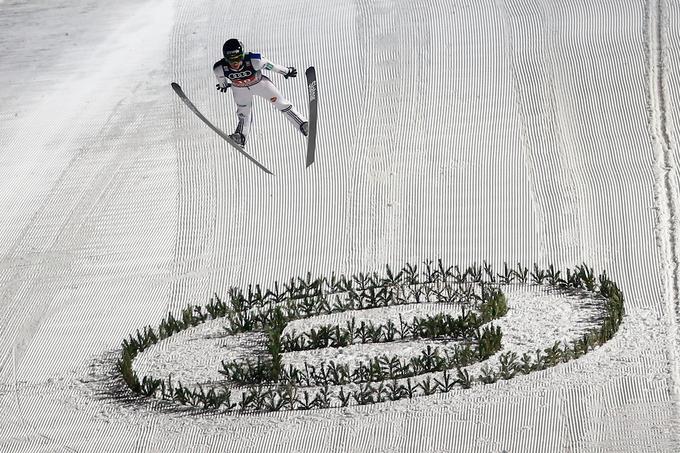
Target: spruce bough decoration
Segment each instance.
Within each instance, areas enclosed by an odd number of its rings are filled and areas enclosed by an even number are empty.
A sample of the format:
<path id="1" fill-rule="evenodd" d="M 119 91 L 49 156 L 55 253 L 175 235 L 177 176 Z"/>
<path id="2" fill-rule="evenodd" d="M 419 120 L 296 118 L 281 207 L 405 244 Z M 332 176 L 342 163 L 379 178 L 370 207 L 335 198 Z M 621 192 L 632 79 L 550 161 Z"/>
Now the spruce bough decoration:
<path id="1" fill-rule="evenodd" d="M 576 359 L 609 340 L 616 334 L 624 316 L 624 297 L 616 284 L 604 273 L 596 278 L 593 270 L 584 264 L 563 272 L 551 265 L 545 270 L 534 264 L 531 270 L 518 263 L 514 269 L 505 262 L 501 271 L 496 273 L 488 263 L 474 264 L 463 270 L 458 266 L 447 267 L 439 259 L 435 266 L 430 260 L 423 263 L 422 272 L 409 262 L 396 274 L 388 265 L 384 277 L 374 273 L 313 278 L 310 273 L 263 291 L 259 285 L 249 285 L 246 292 L 232 287 L 225 302 L 216 295 L 206 306 L 188 306 L 176 317 L 170 312 L 155 330 L 149 325 L 123 341 L 117 369 L 128 388 L 139 396 L 162 399 L 206 410 L 251 412 L 318 409 L 377 403 L 434 394 L 508 379 Z M 505 285 L 528 283 L 570 293 L 585 293 L 597 300 L 602 314 L 598 326 L 570 344 L 557 343 L 545 349 L 525 353 L 521 358 L 514 352 L 502 353 L 502 330 L 492 322 L 508 312 L 506 296 L 500 288 Z M 215 319 L 224 319 L 226 334 L 233 335 L 246 332 L 266 333 L 266 355 L 245 361 L 222 361 L 220 372 L 226 380 L 207 389 L 200 385 L 190 389 L 168 376 L 164 378 L 145 376 L 140 380 L 131 366 L 135 357 L 151 346 L 181 331 Z M 352 365 L 329 362 L 299 366 L 285 365 L 281 357 L 287 352 L 421 339 L 455 342 L 453 347 L 441 348 L 429 346 L 410 359 L 382 354 Z M 327 314 L 420 303 L 440 303 L 444 307 L 459 305 L 463 311 L 460 317 L 442 313 L 411 319 L 378 323 L 350 320 L 341 325 L 320 325 L 301 332 L 283 332 L 291 321 Z M 466 367 L 498 354 L 498 368 L 484 364 L 479 375 L 472 375 Z M 233 390 L 241 389 L 240 398 L 234 398 Z"/>

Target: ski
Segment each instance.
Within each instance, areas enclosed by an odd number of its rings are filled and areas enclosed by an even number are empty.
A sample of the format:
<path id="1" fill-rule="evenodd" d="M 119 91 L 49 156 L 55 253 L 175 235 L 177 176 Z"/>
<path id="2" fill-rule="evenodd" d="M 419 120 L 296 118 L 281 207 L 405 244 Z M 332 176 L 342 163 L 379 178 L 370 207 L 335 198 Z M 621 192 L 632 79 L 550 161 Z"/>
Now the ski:
<path id="1" fill-rule="evenodd" d="M 273 173 L 244 151 L 243 147 L 234 141 L 231 137 L 211 123 L 197 108 L 186 95 L 179 84 L 172 82 L 171 85 L 173 89 L 176 93 L 195 115 L 205 123 L 210 128 L 239 152 L 265 172 L 272 175 Z"/>
<path id="2" fill-rule="evenodd" d="M 315 156 L 316 139 L 317 131 L 317 112 L 318 94 L 315 68 L 311 66 L 306 69 L 305 73 L 307 81 L 309 108 L 308 141 L 306 161 L 306 167 L 308 167 L 314 162 Z"/>

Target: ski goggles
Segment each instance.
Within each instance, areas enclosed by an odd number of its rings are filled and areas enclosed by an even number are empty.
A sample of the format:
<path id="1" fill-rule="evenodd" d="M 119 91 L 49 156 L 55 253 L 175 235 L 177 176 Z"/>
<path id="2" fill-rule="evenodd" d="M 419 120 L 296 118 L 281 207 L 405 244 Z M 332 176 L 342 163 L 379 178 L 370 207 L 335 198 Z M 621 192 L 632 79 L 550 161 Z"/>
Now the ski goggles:
<path id="1" fill-rule="evenodd" d="M 231 53 L 227 55 L 225 57 L 228 62 L 238 62 L 244 59 L 244 53 L 242 52 L 234 52 L 233 54 Z"/>

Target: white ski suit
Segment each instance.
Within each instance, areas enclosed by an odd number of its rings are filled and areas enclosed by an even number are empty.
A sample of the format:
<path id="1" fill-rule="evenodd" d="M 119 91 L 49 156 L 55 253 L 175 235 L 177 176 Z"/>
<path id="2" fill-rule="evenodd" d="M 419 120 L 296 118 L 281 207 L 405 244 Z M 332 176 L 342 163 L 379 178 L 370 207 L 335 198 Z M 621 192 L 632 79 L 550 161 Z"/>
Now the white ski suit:
<path id="1" fill-rule="evenodd" d="M 227 88 L 231 86 L 234 100 L 237 105 L 238 124 L 236 130 L 247 137 L 250 130 L 253 94 L 268 99 L 299 131 L 303 123 L 307 121 L 280 92 L 270 79 L 262 74 L 262 70 L 269 70 L 285 75 L 289 73 L 289 69 L 269 61 L 257 53 L 247 53 L 243 60 L 243 65 L 237 70 L 232 69 L 223 58 L 214 64 L 213 70 L 221 88 Z"/>

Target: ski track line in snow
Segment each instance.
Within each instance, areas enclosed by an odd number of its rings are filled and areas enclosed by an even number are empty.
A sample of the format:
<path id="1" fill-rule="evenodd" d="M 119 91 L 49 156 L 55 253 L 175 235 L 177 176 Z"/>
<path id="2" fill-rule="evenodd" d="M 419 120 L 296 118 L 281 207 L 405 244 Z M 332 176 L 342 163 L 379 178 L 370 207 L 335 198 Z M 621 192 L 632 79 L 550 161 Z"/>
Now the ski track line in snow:
<path id="1" fill-rule="evenodd" d="M 438 99 L 423 107 L 415 116 L 426 118 L 425 149 L 420 157 L 420 183 L 414 184 L 409 199 L 410 206 L 416 206 L 421 193 L 432 194 L 432 198 L 414 210 L 423 216 L 422 225 L 408 225 L 414 230 L 422 229 L 431 234 L 423 236 L 429 241 L 418 244 L 419 249 L 433 250 L 456 263 L 471 263 L 486 260 L 500 269 L 505 261 L 511 262 L 533 260 L 536 233 L 530 204 L 526 196 L 529 181 L 516 128 L 518 116 L 512 103 L 510 62 L 505 52 L 502 15 L 490 4 L 473 8 L 469 5 L 448 5 L 432 17 L 442 17 L 442 26 L 433 28 L 431 41 L 439 44 L 433 47 L 432 55 L 446 54 L 448 48 L 457 48 L 450 56 L 450 66 L 460 68 L 456 73 L 435 70 L 432 80 L 427 80 L 413 94 L 416 98 L 421 88 L 427 93 L 421 99 Z M 485 33 L 475 33 L 481 22 L 488 28 Z M 448 231 L 458 231 L 450 239 Z M 451 8 L 454 14 L 444 14 Z M 440 200 L 446 200 L 443 207 Z"/>
<path id="2" fill-rule="evenodd" d="M 401 59 L 400 51 L 403 46 L 391 39 L 390 31 L 399 27 L 399 13 L 392 8 L 390 4 L 359 1 L 357 5 L 356 34 L 359 48 L 364 49 L 365 57 L 375 63 L 366 67 L 365 87 L 352 95 L 371 108 L 364 108 L 357 120 L 354 129 L 358 135 L 357 148 L 363 151 L 360 160 L 364 165 L 357 165 L 352 185 L 356 186 L 355 197 L 350 203 L 356 203 L 357 212 L 354 216 L 353 236 L 361 265 L 369 269 L 376 267 L 376 262 L 387 263 L 385 255 L 387 244 L 391 239 L 393 226 L 384 217 L 382 207 L 389 202 L 389 192 L 393 173 L 391 169 L 394 162 L 399 160 L 399 156 L 389 155 L 387 151 L 394 148 L 396 130 L 395 124 L 399 119 L 399 87 L 402 76 L 398 66 Z"/>
<path id="3" fill-rule="evenodd" d="M 513 87 L 522 126 L 522 135 L 526 152 L 525 159 L 531 177 L 537 219 L 541 229 L 541 259 L 551 262 L 564 263 L 576 263 L 581 254 L 580 227 L 576 207 L 578 200 L 574 177 L 565 155 L 567 146 L 560 121 L 560 114 L 559 83 L 555 58 L 555 35 L 556 21 L 554 8 L 537 2 L 525 2 L 509 1 L 502 4 L 510 37 L 510 60 L 514 78 Z"/>
<path id="4" fill-rule="evenodd" d="M 657 235 L 664 264 L 664 272 L 666 315 L 669 323 L 668 346 L 669 363 L 672 381 L 672 393 L 675 400 L 675 424 L 680 430 L 680 357 L 678 353 L 680 346 L 680 339 L 678 327 L 680 320 L 680 248 L 678 226 L 680 210 L 680 190 L 678 184 L 678 163 L 674 154 L 669 128 L 669 113 L 670 105 L 668 83 L 668 50 L 669 46 L 667 30 L 670 22 L 669 5 L 665 0 L 648 0 L 645 11 L 647 15 L 647 43 L 648 71 L 649 121 L 656 152 L 656 183 Z"/>

